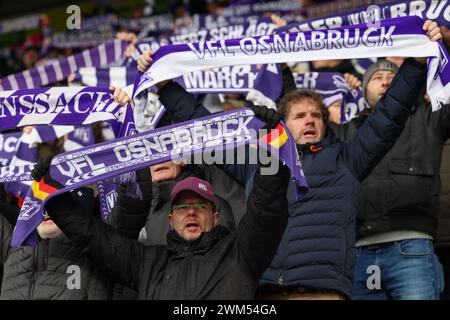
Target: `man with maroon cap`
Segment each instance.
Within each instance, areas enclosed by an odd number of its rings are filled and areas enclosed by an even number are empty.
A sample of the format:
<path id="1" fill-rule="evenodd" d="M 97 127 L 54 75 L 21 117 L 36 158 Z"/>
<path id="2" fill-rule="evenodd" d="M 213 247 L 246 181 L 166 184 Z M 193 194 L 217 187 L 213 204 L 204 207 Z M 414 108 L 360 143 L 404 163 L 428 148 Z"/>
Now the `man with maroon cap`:
<path id="1" fill-rule="evenodd" d="M 196 177 L 189 177 L 176 184 L 171 192 L 170 197 L 172 205 L 172 211 L 169 215 L 169 224 L 181 237 L 187 240 L 195 240 L 200 237 L 202 232 L 210 232 L 219 222 L 219 214 L 216 210 L 216 200 L 209 183 Z"/>
<path id="2" fill-rule="evenodd" d="M 186 178 L 175 185 L 171 193 L 171 212 L 169 216 L 169 223 L 172 228 L 167 234 L 167 245 L 144 246 L 136 240 L 132 240 L 110 226 L 104 223 L 95 215 L 87 216 L 67 192 L 53 198 L 46 204 L 47 211 L 59 228 L 97 264 L 118 282 L 138 291 L 138 299 L 254 299 L 260 277 L 274 257 L 287 223 L 288 213 L 286 196 L 290 177 L 290 170 L 280 163 L 278 173 L 274 175 L 262 175 L 259 167 L 254 178 L 254 187 L 248 199 L 246 211 L 234 233 L 230 232 L 225 226 L 219 224 L 219 214 L 216 210 L 216 199 L 210 184 L 203 180 L 193 177 Z M 41 160 L 32 172 L 37 181 L 45 175 L 48 183 L 48 167 Z"/>

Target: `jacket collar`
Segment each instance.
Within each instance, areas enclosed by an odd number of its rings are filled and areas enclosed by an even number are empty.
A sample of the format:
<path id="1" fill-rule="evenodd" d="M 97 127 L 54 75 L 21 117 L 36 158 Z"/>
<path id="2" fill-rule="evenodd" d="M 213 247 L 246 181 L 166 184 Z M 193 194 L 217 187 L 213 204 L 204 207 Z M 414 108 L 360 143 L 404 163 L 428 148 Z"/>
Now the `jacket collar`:
<path id="1" fill-rule="evenodd" d="M 199 253 L 208 251 L 212 245 L 230 233 L 229 229 L 222 225 L 218 225 L 209 232 L 202 233 L 198 239 L 192 241 L 188 241 L 179 236 L 175 230 L 170 230 L 167 236 L 168 250 L 177 255 L 182 256 L 191 253 Z"/>
<path id="2" fill-rule="evenodd" d="M 297 147 L 298 151 L 303 153 L 304 154 L 314 154 L 319 153 L 325 149 L 326 148 L 335 143 L 339 142 L 339 141 L 336 137 L 331 129 L 327 126 L 324 138 L 318 142 L 312 144 L 306 143 L 308 144 L 298 144 Z"/>

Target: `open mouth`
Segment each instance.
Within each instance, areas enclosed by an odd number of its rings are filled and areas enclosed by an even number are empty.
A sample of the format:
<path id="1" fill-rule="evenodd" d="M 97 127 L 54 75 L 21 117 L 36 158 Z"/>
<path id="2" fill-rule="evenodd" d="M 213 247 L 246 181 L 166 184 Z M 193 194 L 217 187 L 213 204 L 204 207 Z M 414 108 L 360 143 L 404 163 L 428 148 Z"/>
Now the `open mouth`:
<path id="1" fill-rule="evenodd" d="M 303 136 L 306 137 L 314 137 L 316 134 L 316 130 L 312 129 L 307 129 L 309 130 L 305 130 L 303 133 Z"/>
<path id="2" fill-rule="evenodd" d="M 153 171 L 156 173 L 158 173 L 162 171 L 168 170 L 169 168 L 165 166 L 162 166 L 157 168 Z"/>
<path id="3" fill-rule="evenodd" d="M 380 93 L 378 97 L 378 99 L 380 99 L 385 95 L 386 91 L 384 91 Z"/>
<path id="4" fill-rule="evenodd" d="M 185 227 L 186 230 L 193 232 L 197 231 L 199 228 L 199 224 L 195 222 L 190 222 L 186 224 Z"/>

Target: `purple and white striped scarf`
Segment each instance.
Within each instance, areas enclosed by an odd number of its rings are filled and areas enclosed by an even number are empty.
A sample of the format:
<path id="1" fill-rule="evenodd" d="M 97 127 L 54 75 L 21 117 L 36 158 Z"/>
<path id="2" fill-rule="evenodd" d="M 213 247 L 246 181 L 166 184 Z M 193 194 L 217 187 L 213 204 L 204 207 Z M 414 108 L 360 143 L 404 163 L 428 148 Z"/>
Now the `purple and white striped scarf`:
<path id="1" fill-rule="evenodd" d="M 194 71 L 217 67 L 241 64 L 274 63 L 331 59 L 346 59 L 372 57 L 384 57 L 388 49 L 391 56 L 429 57 L 428 62 L 428 68 L 427 91 L 431 98 L 433 110 L 439 109 L 442 103 L 450 103 L 450 76 L 448 60 L 448 55 L 441 42 L 432 42 L 422 30 L 423 20 L 417 17 L 404 17 L 395 19 L 384 20 L 380 22 L 380 28 L 375 28 L 364 25 L 357 25 L 320 31 L 275 34 L 270 36 L 250 37 L 239 39 L 223 40 L 165 46 L 153 54 L 153 64 L 144 74 L 138 73 L 135 83 L 135 96 L 160 81 L 174 78 Z"/>
<path id="2" fill-rule="evenodd" d="M 435 21 L 440 25 L 450 27 L 450 3 L 447 1 L 425 0 L 417 1 L 390 1 L 386 3 L 386 1 L 375 1 L 364 1 L 365 4 L 361 3 L 361 7 L 359 8 L 340 13 L 301 22 L 296 22 L 278 29 L 279 32 L 295 32 L 302 31 L 317 30 L 368 23 L 374 25 L 381 20 L 410 16 L 417 16 L 425 20 L 429 19 Z M 376 5 L 371 8 L 371 4 Z"/>
<path id="3" fill-rule="evenodd" d="M 259 105 L 275 108 L 275 101 L 280 98 L 282 83 L 281 71 L 278 65 L 274 64 L 268 68 L 264 64 L 260 70 L 254 65 L 243 65 L 223 67 L 210 70 L 197 71 L 173 79 L 189 92 L 199 94 L 218 93 L 228 93 L 247 94 L 247 99 Z M 302 88 L 314 90 L 323 96 L 325 106 L 329 106 L 337 100 L 342 100 L 342 108 L 341 123 L 347 123 L 360 112 L 368 107 L 363 95 L 361 88 L 354 90 L 348 87 L 342 74 L 335 73 L 311 72 L 309 73 L 292 73 L 298 88 Z M 82 84 L 90 86 L 108 86 L 125 87 L 132 84 L 137 72 L 136 68 L 116 67 L 110 68 L 83 68 L 79 71 Z"/>
<path id="4" fill-rule="evenodd" d="M 108 122 L 116 137 L 122 137 L 135 133 L 135 128 L 132 108 L 129 105 L 125 108 L 113 100 L 111 92 L 108 88 L 77 87 L 56 87 L 54 88 L 47 88 L 13 91 L 8 94 L 1 92 L 5 97 L 2 101 L 0 98 L 0 130 L 28 125 L 54 125 L 54 127 L 39 127 L 31 134 L 23 135 L 24 143 L 33 147 L 38 143 L 57 138 L 74 130 L 74 125 L 85 125 L 100 121 Z M 15 167 L 23 163 L 13 163 L 9 166 L 1 169 L 0 174 L 0 182 L 26 181 L 30 179 L 29 170 Z M 31 104 L 32 108 L 28 108 L 29 102 L 34 100 L 38 102 Z M 37 160 L 35 155 L 32 161 L 28 161 L 28 165 Z M 41 134 L 46 133 L 46 137 L 43 141 Z M 23 172 L 22 176 L 16 172 Z"/>
<path id="5" fill-rule="evenodd" d="M 3 130 L 30 125 L 84 125 L 93 123 L 99 121 L 107 121 L 111 123 L 117 135 L 119 129 L 117 122 L 123 121 L 125 110 L 120 104 L 114 102 L 111 92 L 108 88 L 100 87 L 41 87 L 43 88 L 6 91 L 0 92 L 0 130 Z"/>
<path id="6" fill-rule="evenodd" d="M 202 118 L 123 138 L 55 156 L 51 163 L 49 173 L 54 180 L 66 186 L 43 199 L 39 199 L 30 191 L 22 207 L 12 238 L 12 245 L 17 246 L 36 243 L 35 229 L 42 220 L 43 207 L 48 199 L 58 194 L 120 174 L 178 158 L 200 153 L 206 150 L 213 150 L 217 148 L 235 148 L 251 141 L 261 144 L 265 148 L 270 148 L 272 155 L 278 156 L 290 169 L 296 186 L 295 191 L 299 200 L 303 197 L 308 188 L 300 163 L 295 143 L 288 130 L 284 130 L 288 136 L 287 142 L 278 148 L 274 148 L 260 140 L 255 141 L 256 132 L 263 127 L 264 123 L 255 117 L 252 111 L 246 109 L 237 111 L 226 112 Z"/>
<path id="7" fill-rule="evenodd" d="M 123 88 L 129 85 L 132 85 L 136 77 L 137 71 L 136 67 L 115 67 L 105 68 L 85 67 L 79 69 L 76 74 L 76 80 L 78 80 L 84 85 L 94 87 L 96 86 L 105 87 L 113 86 L 119 88 Z"/>
<path id="8" fill-rule="evenodd" d="M 90 145 L 94 143 L 92 128 L 87 126 L 76 128 L 73 126 L 37 126 L 32 129 L 30 133 L 22 133 L 18 142 L 14 155 L 10 164 L 10 168 L 18 167 L 20 166 L 25 168 L 27 175 L 38 159 L 38 144 L 54 141 L 59 138 L 67 134 L 67 138 L 64 144 L 64 148 L 66 151 L 70 151 Z M 7 192 L 14 195 L 14 196 L 24 198 L 28 192 L 32 181 L 17 181 L 6 183 L 5 185 Z"/>
<path id="9" fill-rule="evenodd" d="M 125 41 L 116 40 L 100 45 L 95 48 L 87 50 L 77 54 L 51 62 L 51 63 L 18 73 L 9 75 L 1 79 L 0 84 L 0 92 L 7 90 L 30 89 L 36 88 L 50 84 L 54 82 L 66 79 L 70 73 L 75 71 L 82 67 L 89 67 L 93 66 L 97 67 L 104 66 L 121 59 L 127 45 Z"/>
<path id="10" fill-rule="evenodd" d="M 122 137 L 135 133 L 133 112 L 130 106 L 124 108 L 112 99 L 111 91 L 106 88 L 93 88 L 89 87 L 81 88 L 56 88 L 46 88 L 14 91 L 6 94 L 0 105 L 3 109 L 4 127 L 18 125 L 16 126 L 43 124 L 73 124 L 77 125 L 103 121 L 108 122 L 116 137 Z M 65 147 L 76 148 L 92 144 L 94 140 L 92 128 L 68 126 L 42 126 L 33 129 L 31 133 L 22 135 L 22 140 L 10 165 L 0 170 L 0 182 L 8 182 L 7 187 L 8 192 L 13 193 L 17 196 L 23 197 L 29 190 L 31 182 L 30 170 L 37 161 L 37 144 L 58 138 L 68 133 L 68 139 L 65 143 Z M 103 186 L 112 190 L 115 179 L 111 181 L 105 181 Z M 106 195 L 100 189 L 100 201 L 105 202 Z M 108 214 L 102 211 L 102 217 Z M 132 188 L 137 184 L 131 182 Z M 129 180 L 134 177 L 125 177 Z M 32 105 L 28 104 L 33 101 Z"/>
<path id="11" fill-rule="evenodd" d="M 4 168 L 7 170 L 13 170 L 12 168 L 22 167 L 27 171 L 23 173 L 28 175 L 30 170 L 38 160 L 38 144 L 53 141 L 74 130 L 74 126 L 36 126 L 28 133 L 23 132 L 20 137 L 16 147 L 15 153 L 12 158 L 8 168 Z M 5 187 L 8 193 L 12 194 L 16 197 L 24 198 L 28 192 L 32 181 L 16 181 L 14 182 L 5 183 Z"/>

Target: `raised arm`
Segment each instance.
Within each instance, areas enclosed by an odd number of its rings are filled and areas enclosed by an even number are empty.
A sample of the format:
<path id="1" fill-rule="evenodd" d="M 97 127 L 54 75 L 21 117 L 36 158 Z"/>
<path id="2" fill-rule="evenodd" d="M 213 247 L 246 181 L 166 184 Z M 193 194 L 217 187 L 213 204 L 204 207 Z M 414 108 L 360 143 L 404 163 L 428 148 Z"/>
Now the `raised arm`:
<path id="1" fill-rule="evenodd" d="M 290 177 L 290 172 L 288 167 L 279 163 L 279 169 L 276 175 L 261 175 L 261 168 L 258 168 L 255 174 L 253 182 L 253 189 L 249 197 L 247 205 L 247 210 L 236 230 L 236 237 L 243 257 L 246 261 L 255 279 L 259 279 L 272 260 L 278 247 L 287 224 L 288 216 L 287 193 Z"/>
<path id="2" fill-rule="evenodd" d="M 166 109 L 171 113 L 173 120 L 177 123 L 198 118 L 209 115 L 210 113 L 200 102 L 195 99 L 194 95 L 188 92 L 177 83 L 170 80 L 166 80 L 157 84 L 159 99 Z M 138 59 L 138 71 L 144 72 L 148 69 L 153 61 L 151 56 L 153 52 L 149 51 L 145 51 Z"/>
<path id="3" fill-rule="evenodd" d="M 149 213 L 152 199 L 152 183 L 149 168 L 145 168 L 136 171 L 137 182 L 142 193 L 142 198 L 135 198 L 127 194 L 127 189 L 126 185 L 118 185 L 118 197 L 117 202 L 107 220 L 108 223 L 123 233 L 131 239 L 138 239 L 140 230 L 144 227 Z"/>
<path id="4" fill-rule="evenodd" d="M 70 193 L 64 193 L 49 200 L 46 205 L 46 210 L 56 224 L 62 231 L 76 246 L 81 248 L 97 266 L 109 273 L 117 282 L 136 289 L 140 282 L 140 269 L 144 253 L 144 247 L 136 241 L 129 238 L 111 226 L 103 223 L 97 215 L 91 213 L 87 215 L 85 211 L 78 204 L 72 197 Z"/>
<path id="5" fill-rule="evenodd" d="M 412 108 L 417 101 L 421 93 L 426 80 L 426 58 L 422 57 L 408 59 L 403 63 L 385 94 L 376 104 L 375 109 L 355 135 L 344 148 L 343 156 L 347 158 L 350 169 L 355 175 L 358 180 L 362 181 L 380 161 L 390 149 L 401 134 Z M 432 41 L 436 41 L 442 38 L 439 27 L 435 22 L 428 20 L 424 24 L 423 28 Z"/>
<path id="6" fill-rule="evenodd" d="M 358 131 L 345 147 L 343 155 L 348 159 L 347 163 L 351 166 L 350 170 L 355 173 L 356 178 L 361 181 L 366 177 L 390 149 L 401 134 L 410 113 L 411 109 L 419 97 L 422 88 L 426 79 L 426 66 L 412 59 L 407 59 L 402 65 L 385 94 L 377 103 L 374 111 L 367 119 Z"/>

